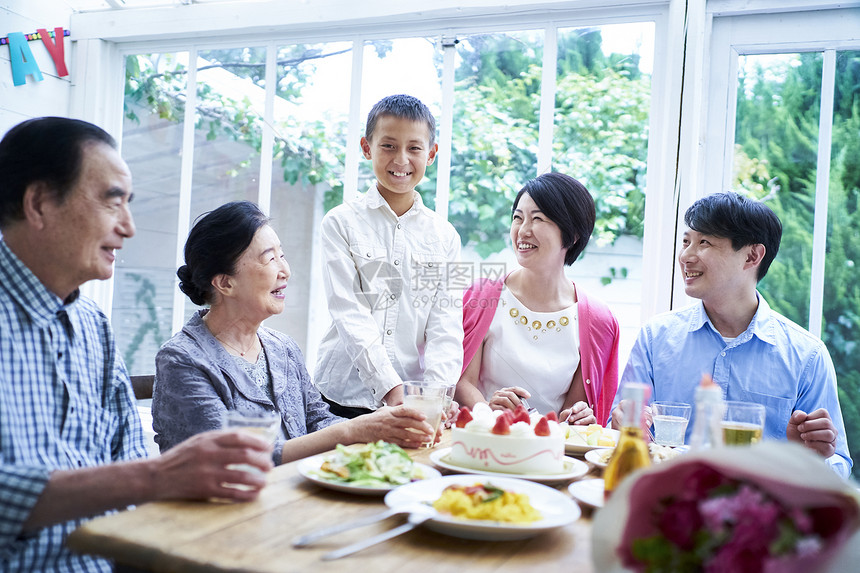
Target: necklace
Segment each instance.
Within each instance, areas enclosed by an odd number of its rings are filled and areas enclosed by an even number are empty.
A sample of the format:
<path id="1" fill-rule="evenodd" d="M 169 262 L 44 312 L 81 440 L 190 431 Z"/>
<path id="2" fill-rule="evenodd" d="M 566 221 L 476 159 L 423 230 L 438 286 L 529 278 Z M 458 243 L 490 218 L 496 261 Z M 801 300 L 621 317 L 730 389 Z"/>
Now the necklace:
<path id="1" fill-rule="evenodd" d="M 255 335 L 253 340 L 247 349 L 243 351 L 225 340 L 221 338 L 217 335 L 214 337 L 221 342 L 239 353 L 240 357 L 245 357 L 245 354 L 255 347 L 258 339 L 256 335 Z"/>

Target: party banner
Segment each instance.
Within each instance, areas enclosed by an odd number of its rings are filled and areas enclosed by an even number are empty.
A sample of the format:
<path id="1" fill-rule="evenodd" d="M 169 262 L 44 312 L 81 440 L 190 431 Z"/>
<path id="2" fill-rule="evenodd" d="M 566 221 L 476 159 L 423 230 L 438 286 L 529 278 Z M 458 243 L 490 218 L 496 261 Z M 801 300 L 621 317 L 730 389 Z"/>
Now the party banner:
<path id="1" fill-rule="evenodd" d="M 19 32 L 10 32 L 6 38 L 0 38 L 0 45 L 8 45 L 13 79 L 13 85 L 18 86 L 26 84 L 26 76 L 31 75 L 37 82 L 44 79 L 29 45 L 30 41 L 41 40 L 53 60 L 58 77 L 68 76 L 68 71 L 65 63 L 64 50 L 64 37 L 70 35 L 69 31 L 57 26 L 52 33 L 43 28 L 38 29 L 36 33 L 26 34 Z"/>

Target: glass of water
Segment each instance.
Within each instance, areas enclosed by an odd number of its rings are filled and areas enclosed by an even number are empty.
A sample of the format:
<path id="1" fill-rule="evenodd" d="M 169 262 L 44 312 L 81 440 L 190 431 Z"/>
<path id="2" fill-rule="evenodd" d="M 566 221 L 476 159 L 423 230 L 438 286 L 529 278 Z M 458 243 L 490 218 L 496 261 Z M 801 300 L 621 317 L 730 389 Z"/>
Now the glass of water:
<path id="1" fill-rule="evenodd" d="M 438 430 L 445 401 L 447 386 L 423 381 L 403 381 L 404 405 L 421 411 L 426 417 L 426 421 L 434 430 L 434 437 L 423 443 L 423 447 L 433 447 L 435 443 L 435 434 Z"/>
<path id="2" fill-rule="evenodd" d="M 250 413 L 246 413 L 233 410 L 224 411 L 221 428 L 239 430 L 255 434 L 270 443 L 274 443 L 281 422 L 280 415 L 276 412 L 261 411 Z M 261 473 L 257 467 L 246 464 L 229 464 L 226 469 L 245 471 L 252 473 Z M 227 484 L 238 489 L 249 489 L 242 484 Z"/>
<path id="3" fill-rule="evenodd" d="M 655 440 L 657 444 L 668 446 L 680 446 L 684 445 L 686 429 L 691 415 L 691 405 L 686 403 L 660 401 L 656 401 L 651 404 L 652 418 L 654 426 Z"/>

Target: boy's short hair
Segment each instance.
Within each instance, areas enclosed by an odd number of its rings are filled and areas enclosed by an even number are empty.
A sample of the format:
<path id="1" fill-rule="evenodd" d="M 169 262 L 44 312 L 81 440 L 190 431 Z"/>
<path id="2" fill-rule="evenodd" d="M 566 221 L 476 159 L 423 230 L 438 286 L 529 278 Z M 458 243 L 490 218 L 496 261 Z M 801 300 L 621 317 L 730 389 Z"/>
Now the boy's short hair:
<path id="1" fill-rule="evenodd" d="M 723 192 L 710 195 L 698 200 L 689 207 L 685 214 L 685 223 L 690 229 L 703 234 L 730 239 L 735 252 L 748 245 L 761 244 L 765 246 L 766 252 L 758 268 L 757 278 L 758 282 L 765 276 L 778 251 L 781 239 L 782 225 L 776 214 L 766 205 L 759 201 L 745 197 L 733 192 Z"/>
<path id="2" fill-rule="evenodd" d="M 523 194 L 527 192 L 543 214 L 558 226 L 561 232 L 562 244 L 567 250 L 564 263 L 567 266 L 573 264 L 586 247 L 594 228 L 596 217 L 596 209 L 592 196 L 585 186 L 573 177 L 560 173 L 545 173 L 527 182 L 515 198 L 512 209 L 513 215 Z"/>
<path id="3" fill-rule="evenodd" d="M 428 107 L 415 97 L 403 94 L 398 94 L 385 97 L 374 105 L 368 115 L 365 132 L 366 139 L 371 140 L 376 125 L 379 118 L 386 115 L 416 121 L 422 121 L 426 123 L 429 131 L 429 140 L 431 147 L 435 142 L 436 122 Z"/>

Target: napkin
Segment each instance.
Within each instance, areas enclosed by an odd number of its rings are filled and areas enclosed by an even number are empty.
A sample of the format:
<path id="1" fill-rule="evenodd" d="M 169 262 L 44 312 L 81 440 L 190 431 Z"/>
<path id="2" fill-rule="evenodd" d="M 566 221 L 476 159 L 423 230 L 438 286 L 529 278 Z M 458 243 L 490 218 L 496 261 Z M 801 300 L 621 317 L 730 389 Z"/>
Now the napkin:
<path id="1" fill-rule="evenodd" d="M 637 472 L 622 482 L 602 509 L 595 515 L 592 531 L 592 557 L 596 571 L 612 573 L 643 571 L 647 569 L 642 560 L 664 565 L 670 571 L 703 571 L 710 573 L 756 571 L 788 573 L 853 570 L 860 561 L 860 496 L 855 486 L 836 475 L 820 457 L 800 445 L 786 442 L 763 442 L 750 447 L 726 447 L 689 454 Z"/>

